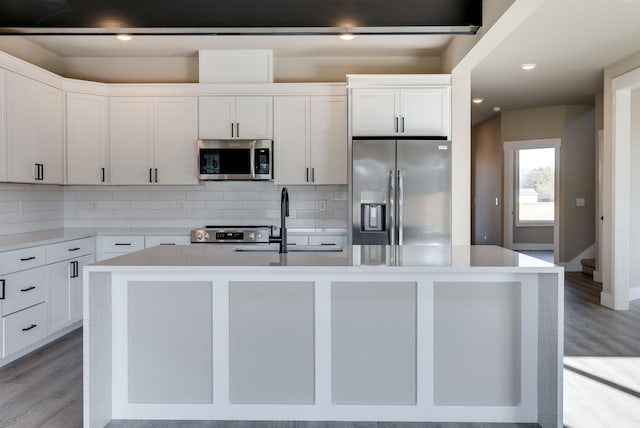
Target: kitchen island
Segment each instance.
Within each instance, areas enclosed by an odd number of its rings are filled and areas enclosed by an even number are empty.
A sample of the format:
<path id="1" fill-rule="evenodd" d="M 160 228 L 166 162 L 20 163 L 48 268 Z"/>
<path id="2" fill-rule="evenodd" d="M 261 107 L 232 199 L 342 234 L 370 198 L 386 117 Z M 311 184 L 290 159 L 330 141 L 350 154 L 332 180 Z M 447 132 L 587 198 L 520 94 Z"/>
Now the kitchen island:
<path id="1" fill-rule="evenodd" d="M 495 246 L 347 246 L 342 252 L 310 253 L 235 252 L 233 246 L 195 245 L 156 247 L 90 265 L 84 269 L 84 427 L 102 427 L 113 419 L 419 421 L 464 422 L 536 422 L 545 428 L 562 426 L 563 268 Z"/>

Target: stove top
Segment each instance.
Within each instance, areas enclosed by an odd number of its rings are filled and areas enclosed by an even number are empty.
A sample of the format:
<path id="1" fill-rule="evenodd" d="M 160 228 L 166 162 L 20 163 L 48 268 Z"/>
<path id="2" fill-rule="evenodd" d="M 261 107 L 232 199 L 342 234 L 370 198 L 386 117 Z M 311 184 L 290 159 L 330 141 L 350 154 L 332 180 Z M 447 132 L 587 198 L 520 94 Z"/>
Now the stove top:
<path id="1" fill-rule="evenodd" d="M 222 226 L 208 225 L 201 229 L 191 230 L 191 243 L 217 243 L 221 244 L 228 243 L 242 243 L 247 244 L 256 243 L 269 243 L 269 237 L 272 231 L 271 226 Z"/>

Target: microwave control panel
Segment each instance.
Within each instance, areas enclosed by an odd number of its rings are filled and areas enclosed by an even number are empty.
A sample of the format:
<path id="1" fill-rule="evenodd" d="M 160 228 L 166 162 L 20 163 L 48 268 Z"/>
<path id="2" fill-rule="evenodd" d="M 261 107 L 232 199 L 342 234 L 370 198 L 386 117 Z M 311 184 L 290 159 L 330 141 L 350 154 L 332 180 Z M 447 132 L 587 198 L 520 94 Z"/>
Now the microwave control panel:
<path id="1" fill-rule="evenodd" d="M 262 174 L 271 174 L 270 157 L 270 149 L 266 148 L 256 148 L 255 151 L 255 175 Z"/>

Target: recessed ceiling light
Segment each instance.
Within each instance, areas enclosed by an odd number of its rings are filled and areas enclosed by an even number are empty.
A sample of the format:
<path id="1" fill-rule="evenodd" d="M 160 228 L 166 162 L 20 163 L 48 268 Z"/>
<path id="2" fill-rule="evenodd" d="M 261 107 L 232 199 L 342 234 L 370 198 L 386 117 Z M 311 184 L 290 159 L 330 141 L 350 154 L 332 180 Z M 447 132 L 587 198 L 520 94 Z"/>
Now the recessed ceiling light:
<path id="1" fill-rule="evenodd" d="M 500 112 L 501 110 L 502 109 L 498 106 L 494 106 L 493 109 L 494 112 Z"/>
<path id="2" fill-rule="evenodd" d="M 485 100 L 482 98 L 473 98 L 472 101 L 473 103 L 478 104 L 482 103 Z"/>
<path id="3" fill-rule="evenodd" d="M 536 68 L 537 66 L 537 64 L 533 63 L 525 63 L 527 64 L 522 64 L 521 67 L 524 70 L 532 70 Z"/>
<path id="4" fill-rule="evenodd" d="M 117 39 L 121 41 L 128 41 L 132 40 L 132 36 L 131 36 L 127 34 L 120 34 L 116 36 Z"/>
<path id="5" fill-rule="evenodd" d="M 340 39 L 346 41 L 353 40 L 355 37 L 356 36 L 350 33 L 344 33 L 339 36 Z"/>

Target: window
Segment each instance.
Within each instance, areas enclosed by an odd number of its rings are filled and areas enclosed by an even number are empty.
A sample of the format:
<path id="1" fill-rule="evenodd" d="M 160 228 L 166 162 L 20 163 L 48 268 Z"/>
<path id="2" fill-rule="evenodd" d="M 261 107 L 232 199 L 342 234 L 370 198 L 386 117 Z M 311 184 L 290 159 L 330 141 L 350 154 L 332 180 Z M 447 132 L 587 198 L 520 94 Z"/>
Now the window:
<path id="1" fill-rule="evenodd" d="M 542 226 L 553 225 L 555 218 L 555 154 L 556 148 L 520 149 L 516 151 L 516 209 L 516 221 L 518 226 Z"/>

